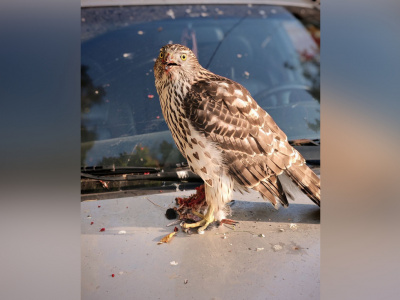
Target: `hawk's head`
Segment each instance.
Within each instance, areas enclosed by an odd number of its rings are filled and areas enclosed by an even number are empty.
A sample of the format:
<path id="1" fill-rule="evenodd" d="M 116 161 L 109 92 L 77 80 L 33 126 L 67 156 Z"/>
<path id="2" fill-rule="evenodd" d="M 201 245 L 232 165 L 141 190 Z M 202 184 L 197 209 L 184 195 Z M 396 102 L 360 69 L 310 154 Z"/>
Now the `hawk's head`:
<path id="1" fill-rule="evenodd" d="M 195 76 L 201 67 L 200 66 L 196 57 L 190 49 L 184 46 L 177 44 L 167 44 L 160 49 L 160 52 L 154 66 L 154 74 L 157 81 L 163 81 L 170 80 L 168 81 L 182 80 L 191 81 Z"/>

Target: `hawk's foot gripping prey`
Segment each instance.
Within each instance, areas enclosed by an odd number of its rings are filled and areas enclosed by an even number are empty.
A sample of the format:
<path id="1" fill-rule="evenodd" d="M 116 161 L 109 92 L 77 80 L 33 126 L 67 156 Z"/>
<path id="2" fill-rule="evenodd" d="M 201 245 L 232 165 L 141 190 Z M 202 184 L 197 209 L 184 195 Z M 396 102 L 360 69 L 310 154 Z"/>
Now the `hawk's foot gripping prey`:
<path id="1" fill-rule="evenodd" d="M 246 191 L 250 188 L 259 192 L 263 198 L 267 199 L 278 209 L 278 203 L 286 207 L 289 205 L 287 198 L 293 198 L 293 188 L 300 190 L 316 204 L 320 206 L 320 179 L 306 164 L 301 154 L 288 143 L 286 135 L 277 125 L 269 114 L 259 106 L 246 89 L 238 83 L 208 71 L 199 64 L 197 58 L 189 48 L 176 44 L 169 44 L 161 48 L 154 66 L 155 83 L 164 117 L 179 150 L 187 160 L 191 170 L 202 178 L 205 184 L 205 196 L 209 208 L 203 220 L 196 224 L 184 225 L 191 227 L 201 226 L 200 231 L 204 230 L 214 219 L 219 221 L 225 218 L 225 205 L 232 200 L 233 189 Z"/>
<path id="2" fill-rule="evenodd" d="M 199 227 L 198 229 L 198 233 L 201 234 L 203 234 L 205 229 L 209 226 L 208 225 L 214 222 L 214 214 L 213 216 L 214 210 L 212 206 L 209 206 L 205 215 L 203 215 L 195 211 L 193 211 L 191 212 L 201 218 L 203 219 L 195 223 L 184 223 L 183 222 L 182 227 L 187 229 L 190 228 L 194 228 Z"/>
<path id="3" fill-rule="evenodd" d="M 208 226 L 210 224 L 214 222 L 215 220 L 213 213 L 215 209 L 208 204 L 207 203 L 205 193 L 205 185 L 203 184 L 196 188 L 196 193 L 191 195 L 188 197 L 177 197 L 176 201 L 179 206 L 175 211 L 179 214 L 179 219 L 183 220 L 181 226 L 185 229 L 200 227 L 198 230 L 199 233 L 204 233 L 204 231 Z M 239 222 L 229 219 L 222 219 L 218 225 L 224 224 L 231 225 L 235 225 Z M 196 216 L 196 220 L 201 219 L 196 222 L 193 220 L 193 216 Z M 206 212 L 206 214 L 200 213 L 201 212 Z M 194 221 L 191 223 L 189 222 Z"/>

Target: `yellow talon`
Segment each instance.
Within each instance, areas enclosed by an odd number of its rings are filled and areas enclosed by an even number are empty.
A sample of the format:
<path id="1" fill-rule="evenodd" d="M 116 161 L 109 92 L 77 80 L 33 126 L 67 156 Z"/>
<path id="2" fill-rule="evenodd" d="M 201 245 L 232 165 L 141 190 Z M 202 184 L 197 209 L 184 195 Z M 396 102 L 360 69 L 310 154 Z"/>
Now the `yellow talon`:
<path id="1" fill-rule="evenodd" d="M 206 215 L 204 216 L 201 214 L 197 212 L 196 213 L 193 211 L 194 214 L 202 218 L 204 218 L 203 219 L 195 223 L 188 224 L 186 223 L 182 224 L 182 227 L 185 228 L 190 228 L 201 227 L 198 229 L 198 233 L 203 234 L 205 229 L 209 226 L 208 225 L 214 221 L 214 218 L 213 213 L 214 209 L 210 206 L 207 211 Z"/>

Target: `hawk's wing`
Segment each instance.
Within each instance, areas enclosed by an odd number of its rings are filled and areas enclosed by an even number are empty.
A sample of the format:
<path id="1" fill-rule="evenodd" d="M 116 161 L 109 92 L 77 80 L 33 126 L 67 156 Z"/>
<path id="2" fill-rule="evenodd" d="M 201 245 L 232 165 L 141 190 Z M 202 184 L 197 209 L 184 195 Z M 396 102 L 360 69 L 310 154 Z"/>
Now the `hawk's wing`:
<path id="1" fill-rule="evenodd" d="M 255 101 L 247 90 L 239 84 L 228 79 L 216 75 L 211 78 L 195 83 L 184 99 L 185 112 L 192 125 L 209 139 L 217 144 L 223 152 L 223 158 L 230 175 L 234 177 L 237 182 L 245 188 L 252 188 L 258 191 L 276 206 L 275 196 L 279 199 L 282 205 L 287 206 L 288 202 L 278 177 L 284 170 L 311 199 L 319 205 L 319 193 L 317 197 L 314 193 L 319 192 L 319 179 L 305 164 L 305 160 L 297 150 L 290 146 L 284 133 L 273 120 Z"/>

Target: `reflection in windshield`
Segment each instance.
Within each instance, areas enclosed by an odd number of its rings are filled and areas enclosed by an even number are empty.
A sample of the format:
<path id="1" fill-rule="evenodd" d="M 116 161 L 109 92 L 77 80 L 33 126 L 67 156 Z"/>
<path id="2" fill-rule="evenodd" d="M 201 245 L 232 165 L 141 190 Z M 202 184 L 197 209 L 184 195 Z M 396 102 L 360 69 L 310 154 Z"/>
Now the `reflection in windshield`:
<path id="1" fill-rule="evenodd" d="M 99 104 L 103 103 L 103 98 L 105 94 L 105 90 L 100 86 L 94 86 L 93 82 L 87 72 L 88 67 L 82 64 L 81 69 L 81 113 L 83 117 L 86 114 L 90 113 L 92 105 Z M 81 165 L 85 165 L 84 164 L 86 157 L 86 152 L 93 146 L 94 142 L 97 138 L 95 129 L 90 127 L 90 124 L 83 122 L 81 124 L 81 141 L 87 141 L 86 146 L 82 148 L 81 155 Z"/>
<path id="2" fill-rule="evenodd" d="M 135 145 L 134 149 L 130 154 L 125 151 L 117 156 L 103 157 L 99 164 L 99 165 L 104 166 L 110 166 L 112 165 L 124 167 L 162 167 L 167 169 L 175 167 L 175 162 L 182 162 L 185 160 L 177 148 L 173 144 L 163 140 L 159 145 L 159 147 L 151 149 L 147 146 L 140 144 Z M 173 165 L 170 163 L 173 162 Z"/>
<path id="3" fill-rule="evenodd" d="M 153 65 L 160 48 L 167 43 L 179 43 L 190 47 L 198 57 L 200 63 L 215 73 L 235 80 L 247 88 L 256 100 L 275 120 L 290 139 L 319 139 L 320 121 L 320 85 L 319 46 L 304 26 L 284 8 L 275 6 L 219 5 L 183 6 L 157 6 L 86 8 L 82 10 L 82 20 L 81 71 L 82 79 L 81 166 L 103 165 L 156 167 L 168 169 L 186 161 L 177 149 L 163 117 L 154 84 Z"/>

